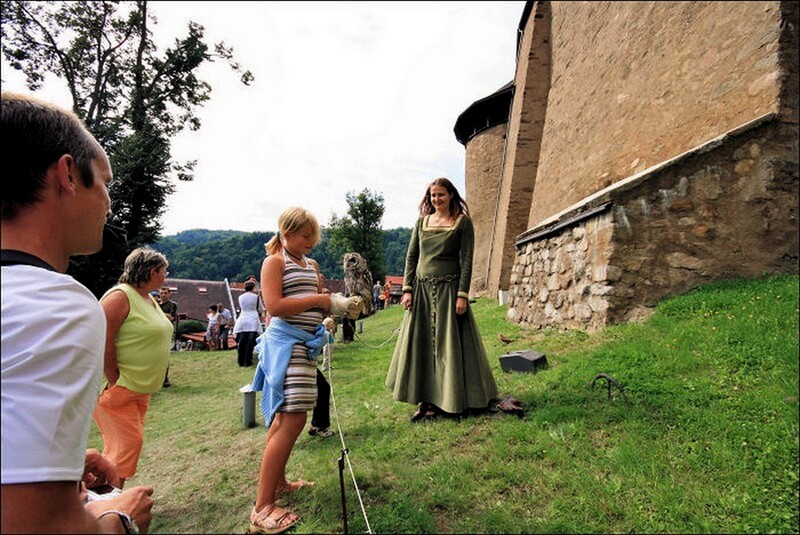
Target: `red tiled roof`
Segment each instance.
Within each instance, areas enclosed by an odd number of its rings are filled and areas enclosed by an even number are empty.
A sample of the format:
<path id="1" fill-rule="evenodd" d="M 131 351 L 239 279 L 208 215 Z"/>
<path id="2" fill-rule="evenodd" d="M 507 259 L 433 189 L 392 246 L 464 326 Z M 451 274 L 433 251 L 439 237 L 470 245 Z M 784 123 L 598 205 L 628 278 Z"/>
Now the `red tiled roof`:
<path id="1" fill-rule="evenodd" d="M 387 275 L 385 278 L 387 283 L 388 282 L 391 284 L 390 295 L 394 296 L 398 296 L 402 295 L 403 276 L 397 276 Z"/>

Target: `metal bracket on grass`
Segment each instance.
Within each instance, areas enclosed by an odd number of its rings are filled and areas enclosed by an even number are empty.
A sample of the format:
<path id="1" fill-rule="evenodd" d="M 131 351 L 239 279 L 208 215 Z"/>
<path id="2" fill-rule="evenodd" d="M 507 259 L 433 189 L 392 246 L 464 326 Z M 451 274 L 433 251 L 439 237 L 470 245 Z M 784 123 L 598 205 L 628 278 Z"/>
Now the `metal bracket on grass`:
<path id="1" fill-rule="evenodd" d="M 619 381 L 608 374 L 604 373 L 600 373 L 595 377 L 591 383 L 591 388 L 594 389 L 596 382 L 600 379 L 605 379 L 607 383 L 608 395 L 608 399 L 611 399 L 611 388 L 613 384 L 616 387 L 622 395 L 626 402 L 628 401 L 624 391 L 623 387 Z"/>

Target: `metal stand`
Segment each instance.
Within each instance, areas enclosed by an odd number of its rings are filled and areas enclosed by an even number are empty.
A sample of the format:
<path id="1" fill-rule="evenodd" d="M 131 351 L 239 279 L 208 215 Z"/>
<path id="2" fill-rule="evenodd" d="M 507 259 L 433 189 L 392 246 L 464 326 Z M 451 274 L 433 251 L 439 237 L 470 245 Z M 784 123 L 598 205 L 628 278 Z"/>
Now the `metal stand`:
<path id="1" fill-rule="evenodd" d="M 243 428 L 251 428 L 256 426 L 255 410 L 256 400 L 256 393 L 251 389 L 251 385 L 245 385 L 239 390 L 243 395 Z"/>
<path id="2" fill-rule="evenodd" d="M 339 472 L 340 488 L 342 504 L 344 533 L 348 535 L 347 512 L 345 496 L 344 473 L 344 456 L 348 453 L 348 449 L 341 449 L 342 453 L 338 461 Z"/>

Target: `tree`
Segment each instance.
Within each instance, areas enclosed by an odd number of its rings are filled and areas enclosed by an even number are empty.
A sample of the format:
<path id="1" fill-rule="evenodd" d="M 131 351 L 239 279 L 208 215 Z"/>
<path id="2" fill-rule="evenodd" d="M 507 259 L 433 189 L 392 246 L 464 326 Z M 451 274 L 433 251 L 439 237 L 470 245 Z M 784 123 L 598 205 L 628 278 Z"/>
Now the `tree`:
<path id="1" fill-rule="evenodd" d="M 383 232 L 381 228 L 381 221 L 385 210 L 383 195 L 375 193 L 366 188 L 359 193 L 349 192 L 345 195 L 348 206 L 348 214 L 339 218 L 334 212 L 330 221 L 329 232 L 332 247 L 340 260 L 345 252 L 358 252 L 366 260 L 374 280 L 384 280 L 386 272 L 382 246 L 383 238 Z"/>
<path id="2" fill-rule="evenodd" d="M 386 270 L 387 275 L 401 276 L 404 274 L 406 257 L 411 235 L 412 229 L 401 227 L 384 231 L 383 246 Z"/>
<path id="3" fill-rule="evenodd" d="M 195 76 L 198 69 L 204 62 L 223 60 L 236 72 L 241 73 L 241 81 L 247 86 L 254 77 L 233 60 L 233 51 L 222 43 L 216 43 L 213 54 L 204 40 L 204 27 L 189 22 L 187 35 L 159 54 L 152 40 L 149 24 L 158 22 L 149 13 L 147 0 L 118 2 L 107 1 L 63 2 L 3 1 L 0 5 L 0 23 L 4 56 L 11 66 L 25 74 L 29 90 L 40 89 L 47 73 L 51 73 L 66 84 L 72 99 L 73 110 L 81 117 L 109 154 L 115 177 L 110 190 L 115 223 L 128 238 L 111 244 L 98 254 L 73 259 L 69 271 L 98 296 L 111 286 L 119 275 L 125 257 L 133 248 L 156 241 L 160 237 L 162 215 L 167 198 L 174 190 L 174 180 L 191 180 L 195 162 L 173 162 L 170 153 L 172 136 L 186 128 L 197 130 L 201 126 L 195 110 L 210 98 L 211 86 Z"/>
<path id="4" fill-rule="evenodd" d="M 311 257 L 318 262 L 321 273 L 328 279 L 343 280 L 342 253 L 335 248 L 331 240 L 331 234 L 330 229 L 326 227 L 321 227 L 321 238 L 320 243 L 315 246 L 311 253 Z"/>

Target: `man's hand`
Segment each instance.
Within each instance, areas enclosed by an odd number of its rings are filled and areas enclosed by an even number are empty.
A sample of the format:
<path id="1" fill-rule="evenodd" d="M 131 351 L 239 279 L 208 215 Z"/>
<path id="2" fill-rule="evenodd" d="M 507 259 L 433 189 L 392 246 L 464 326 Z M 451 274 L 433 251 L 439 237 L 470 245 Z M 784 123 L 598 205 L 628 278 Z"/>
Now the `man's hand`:
<path id="1" fill-rule="evenodd" d="M 105 457 L 96 449 L 91 448 L 86 450 L 84 472 L 82 478 L 84 485 L 89 489 L 103 485 L 111 485 L 115 487 L 120 487 L 120 480 L 117 474 L 116 465 L 111 461 Z"/>
<path id="2" fill-rule="evenodd" d="M 153 487 L 145 486 L 136 486 L 125 490 L 120 494 L 113 498 L 105 500 L 98 500 L 87 503 L 85 507 L 95 517 L 108 510 L 118 510 L 126 513 L 132 517 L 139 529 L 141 533 L 147 533 L 152 517 L 153 498 L 152 500 Z"/>

